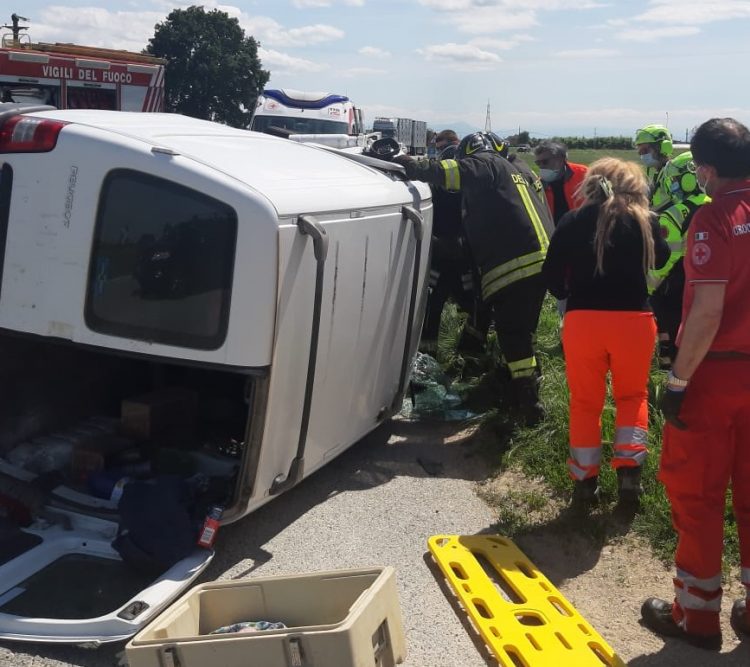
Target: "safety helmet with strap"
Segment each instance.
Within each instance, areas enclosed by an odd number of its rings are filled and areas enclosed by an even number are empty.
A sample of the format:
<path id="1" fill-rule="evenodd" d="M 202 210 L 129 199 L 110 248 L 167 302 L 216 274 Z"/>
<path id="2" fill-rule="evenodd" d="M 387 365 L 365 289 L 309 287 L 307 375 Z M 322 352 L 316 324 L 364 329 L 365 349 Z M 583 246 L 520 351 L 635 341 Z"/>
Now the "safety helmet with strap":
<path id="1" fill-rule="evenodd" d="M 461 159 L 480 152 L 495 152 L 507 158 L 508 150 L 508 146 L 504 140 L 494 133 L 490 132 L 476 132 L 464 137 L 459 144 L 457 158 Z"/>
<path id="2" fill-rule="evenodd" d="M 664 125 L 652 124 L 637 130 L 635 137 L 635 145 L 648 144 L 656 144 L 657 150 L 659 154 L 665 157 L 671 156 L 673 151 L 672 137 L 670 132 Z"/>

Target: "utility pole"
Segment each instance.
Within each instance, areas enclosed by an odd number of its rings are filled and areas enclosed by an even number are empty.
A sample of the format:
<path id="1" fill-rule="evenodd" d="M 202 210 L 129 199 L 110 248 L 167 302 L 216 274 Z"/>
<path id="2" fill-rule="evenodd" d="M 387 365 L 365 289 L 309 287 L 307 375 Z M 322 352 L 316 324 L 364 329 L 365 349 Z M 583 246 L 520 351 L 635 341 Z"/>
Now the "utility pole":
<path id="1" fill-rule="evenodd" d="M 597 140 L 596 142 L 597 136 L 597 129 L 598 128 L 594 127 L 593 136 L 593 147 L 596 148 Z"/>
<path id="2" fill-rule="evenodd" d="M 488 98 L 488 100 L 486 113 L 485 128 L 485 132 L 491 132 L 492 130 L 491 125 L 490 102 Z"/>
<path id="3" fill-rule="evenodd" d="M 13 12 L 11 19 L 12 25 L 4 25 L 1 27 L 6 28 L 11 30 L 13 35 L 13 45 L 18 46 L 20 42 L 21 31 L 28 30 L 28 26 L 20 26 L 19 23 L 21 21 L 30 21 L 27 18 L 20 16 Z"/>
<path id="4" fill-rule="evenodd" d="M 669 115 L 668 111 L 666 112 L 665 113 L 666 117 L 666 121 L 665 125 L 668 129 L 669 125 Z"/>

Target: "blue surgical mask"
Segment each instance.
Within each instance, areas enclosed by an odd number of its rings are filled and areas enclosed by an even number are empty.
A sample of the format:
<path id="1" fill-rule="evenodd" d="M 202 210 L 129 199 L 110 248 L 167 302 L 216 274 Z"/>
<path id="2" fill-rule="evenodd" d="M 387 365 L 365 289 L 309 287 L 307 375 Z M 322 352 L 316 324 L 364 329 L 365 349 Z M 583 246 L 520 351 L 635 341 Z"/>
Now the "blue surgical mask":
<path id="1" fill-rule="evenodd" d="M 640 159 L 644 165 L 648 168 L 655 167 L 658 165 L 658 161 L 651 152 L 648 152 L 640 155 Z"/>
<path id="2" fill-rule="evenodd" d="M 545 182 L 551 182 L 557 180 L 560 174 L 560 170 L 556 169 L 540 168 L 539 173 L 541 180 Z"/>

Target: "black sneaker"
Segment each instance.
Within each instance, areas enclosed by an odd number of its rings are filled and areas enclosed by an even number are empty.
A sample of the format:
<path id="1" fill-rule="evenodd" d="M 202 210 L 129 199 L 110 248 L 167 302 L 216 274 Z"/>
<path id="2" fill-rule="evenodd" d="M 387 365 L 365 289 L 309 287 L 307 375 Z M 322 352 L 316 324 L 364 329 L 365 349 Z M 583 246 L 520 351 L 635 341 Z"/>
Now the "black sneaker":
<path id="1" fill-rule="evenodd" d="M 662 636 L 678 638 L 688 642 L 693 646 L 707 650 L 717 651 L 721 648 L 722 640 L 721 634 L 709 635 L 700 635 L 686 632 L 676 623 L 672 616 L 672 603 L 653 597 L 647 599 L 643 604 L 641 610 L 642 623 L 653 632 Z"/>
<path id="2" fill-rule="evenodd" d="M 580 481 L 575 482 L 572 498 L 572 505 L 576 507 L 584 508 L 599 504 L 600 492 L 597 475 Z"/>
<path id="3" fill-rule="evenodd" d="M 631 467 L 620 467 L 617 469 L 618 493 L 619 504 L 629 506 L 639 507 L 641 497 L 644 491 L 641 482 L 642 467 L 638 466 Z"/>
<path id="4" fill-rule="evenodd" d="M 747 600 L 745 599 L 735 601 L 732 607 L 730 619 L 731 626 L 738 635 L 750 636 L 750 615 L 748 617 Z"/>

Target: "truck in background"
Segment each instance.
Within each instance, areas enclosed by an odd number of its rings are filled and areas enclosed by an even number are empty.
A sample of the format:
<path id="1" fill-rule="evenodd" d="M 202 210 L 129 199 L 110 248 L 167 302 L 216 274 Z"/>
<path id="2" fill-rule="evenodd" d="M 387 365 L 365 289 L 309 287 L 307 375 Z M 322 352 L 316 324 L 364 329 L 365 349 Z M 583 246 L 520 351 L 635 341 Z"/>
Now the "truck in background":
<path id="1" fill-rule="evenodd" d="M 425 121 L 420 121 L 407 118 L 376 118 L 373 124 L 373 132 L 381 133 L 383 137 L 390 137 L 396 139 L 403 147 L 405 152 L 411 155 L 425 155 L 427 147 L 427 125 Z"/>
<path id="2" fill-rule="evenodd" d="M 335 135 L 358 136 L 364 134 L 363 112 L 346 96 L 324 92 L 307 92 L 289 89 L 266 89 L 258 98 L 254 115 L 250 126 L 251 130 L 275 134 L 282 133 L 289 135 Z"/>
<path id="3" fill-rule="evenodd" d="M 19 31 L 26 29 L 17 23 L 24 18 L 13 14 L 11 32 L 3 35 L 0 50 L 0 102 L 49 105 L 62 109 L 76 108 L 133 111 L 164 111 L 164 76 L 165 60 L 132 52 L 66 44 L 32 43 L 28 35 Z"/>

